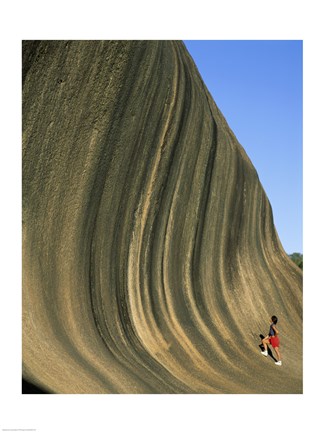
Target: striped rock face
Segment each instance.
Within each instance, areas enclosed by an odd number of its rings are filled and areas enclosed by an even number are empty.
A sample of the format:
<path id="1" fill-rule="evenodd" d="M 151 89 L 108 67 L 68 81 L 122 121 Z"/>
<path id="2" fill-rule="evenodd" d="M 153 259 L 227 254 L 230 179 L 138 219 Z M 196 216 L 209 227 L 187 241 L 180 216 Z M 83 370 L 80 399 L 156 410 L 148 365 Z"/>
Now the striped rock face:
<path id="1" fill-rule="evenodd" d="M 273 224 L 272 210 L 253 166 L 212 99 L 183 43 L 167 41 L 24 41 L 23 47 L 23 377 L 52 393 L 302 393 L 302 273 L 288 258 L 282 248 Z M 277 368 L 271 358 L 260 355 L 260 333 L 267 335 L 270 315 L 277 315 L 283 365 Z"/>

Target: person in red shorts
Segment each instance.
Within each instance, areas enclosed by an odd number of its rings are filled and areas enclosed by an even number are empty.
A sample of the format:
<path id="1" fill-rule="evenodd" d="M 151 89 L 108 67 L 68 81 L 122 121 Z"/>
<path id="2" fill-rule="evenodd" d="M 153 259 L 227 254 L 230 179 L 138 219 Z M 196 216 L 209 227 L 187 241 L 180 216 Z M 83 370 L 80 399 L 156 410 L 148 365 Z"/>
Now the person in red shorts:
<path id="1" fill-rule="evenodd" d="M 278 319 L 276 316 L 272 316 L 271 319 L 270 323 L 271 323 L 269 331 L 269 335 L 262 340 L 262 343 L 264 347 L 264 351 L 261 351 L 262 355 L 267 356 L 268 354 L 268 349 L 267 345 L 270 344 L 274 348 L 277 355 L 278 359 L 275 363 L 276 365 L 280 366 L 282 365 L 281 356 L 279 350 L 280 341 L 278 336 L 279 332 L 276 326 Z"/>

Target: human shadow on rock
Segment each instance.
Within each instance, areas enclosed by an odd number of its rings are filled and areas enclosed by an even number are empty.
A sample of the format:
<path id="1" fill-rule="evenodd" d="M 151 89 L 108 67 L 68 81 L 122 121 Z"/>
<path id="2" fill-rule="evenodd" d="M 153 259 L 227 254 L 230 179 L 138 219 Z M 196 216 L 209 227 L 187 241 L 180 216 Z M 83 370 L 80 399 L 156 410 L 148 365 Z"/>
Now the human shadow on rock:
<path id="1" fill-rule="evenodd" d="M 268 354 L 276 363 L 277 359 L 273 356 L 273 354 L 271 350 L 270 345 L 268 345 Z M 264 347 L 262 343 L 262 341 L 265 337 L 264 335 L 260 334 L 261 344 L 259 344 L 260 349 L 262 350 L 260 351 L 264 351 Z"/>

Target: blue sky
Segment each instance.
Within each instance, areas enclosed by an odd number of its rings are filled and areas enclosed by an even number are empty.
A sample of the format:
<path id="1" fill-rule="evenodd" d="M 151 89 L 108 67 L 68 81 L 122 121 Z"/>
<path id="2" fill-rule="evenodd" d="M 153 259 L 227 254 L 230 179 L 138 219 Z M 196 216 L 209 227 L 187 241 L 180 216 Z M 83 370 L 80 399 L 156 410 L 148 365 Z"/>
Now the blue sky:
<path id="1" fill-rule="evenodd" d="M 256 169 L 272 207 L 275 225 L 282 244 L 287 253 L 303 252 L 302 235 L 302 165 L 302 41 L 284 40 L 268 40 L 208 41 L 196 40 L 194 41 L 184 41 L 189 52 L 194 60 L 207 87 L 237 138 L 247 153 Z"/>

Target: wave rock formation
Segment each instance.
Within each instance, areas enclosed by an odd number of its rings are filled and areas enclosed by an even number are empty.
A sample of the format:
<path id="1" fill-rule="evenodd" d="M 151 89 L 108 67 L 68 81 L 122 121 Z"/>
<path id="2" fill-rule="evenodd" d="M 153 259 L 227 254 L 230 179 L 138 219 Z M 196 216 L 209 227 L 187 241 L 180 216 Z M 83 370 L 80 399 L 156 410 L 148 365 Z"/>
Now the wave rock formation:
<path id="1" fill-rule="evenodd" d="M 23 41 L 23 375 L 25 379 L 53 393 L 302 393 L 302 273 L 289 259 L 283 250 L 274 227 L 271 207 L 252 164 L 212 99 L 183 43 L 178 41 Z M 272 359 L 260 355 L 260 333 L 268 334 L 269 317 L 275 313 L 279 318 L 283 366 L 277 367 Z"/>

